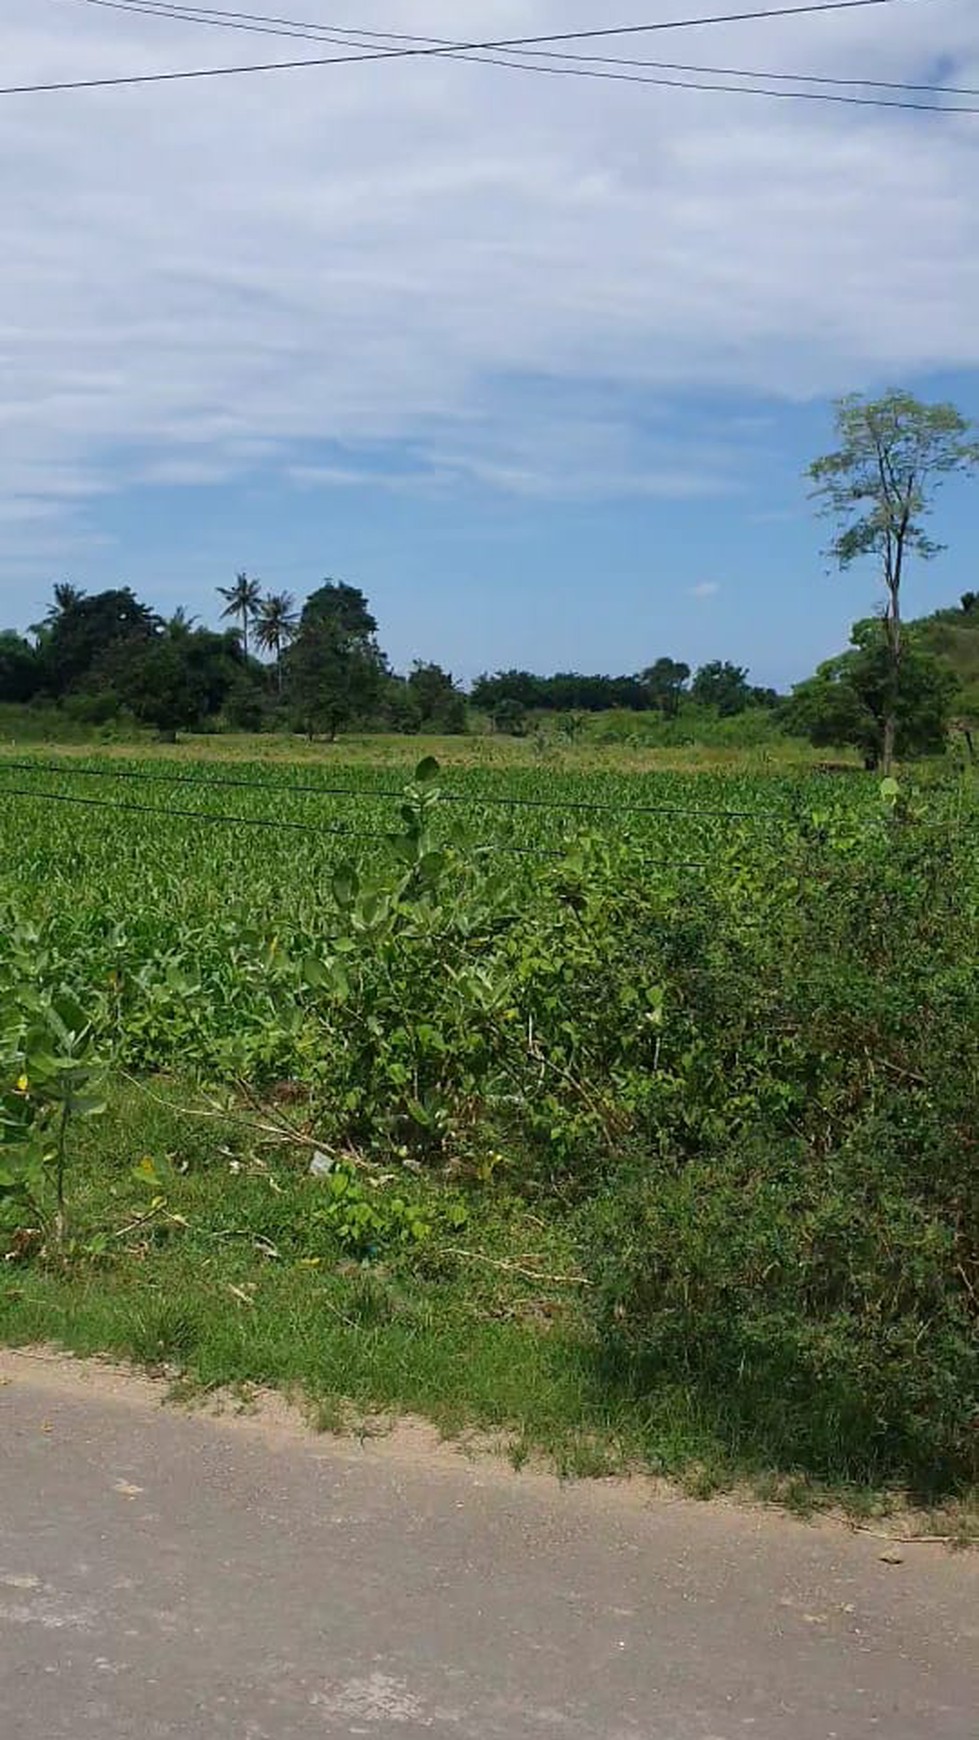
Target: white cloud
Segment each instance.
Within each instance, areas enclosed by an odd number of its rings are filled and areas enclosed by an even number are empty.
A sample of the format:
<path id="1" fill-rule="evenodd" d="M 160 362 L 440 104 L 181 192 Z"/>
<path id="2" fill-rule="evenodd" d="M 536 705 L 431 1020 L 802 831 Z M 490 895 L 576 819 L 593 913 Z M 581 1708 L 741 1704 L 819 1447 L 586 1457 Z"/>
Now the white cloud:
<path id="1" fill-rule="evenodd" d="M 391 488 L 457 489 L 476 482 L 521 495 L 688 495 L 736 488 L 740 445 L 758 439 L 758 428 L 674 431 L 654 410 L 686 390 L 732 389 L 797 398 L 931 369 L 979 366 L 979 208 L 974 200 L 976 121 L 549 78 L 432 60 L 0 101 L 5 244 L 0 290 L 0 457 L 7 501 L 22 504 L 21 524 L 56 510 L 83 533 L 86 499 L 130 482 L 209 483 L 276 466 L 310 486 L 342 487 L 384 476 Z M 979 14 L 946 0 L 920 7 L 841 14 L 639 39 L 622 51 L 671 59 L 889 78 L 922 77 L 940 46 L 954 58 L 956 83 L 979 84 Z M 71 4 L 8 0 L 0 36 L 6 83 L 289 56 L 296 45 Z M 466 31 L 506 35 L 594 24 L 588 0 L 481 0 L 466 9 Z M 460 29 L 457 4 L 371 0 L 361 24 L 452 35 Z M 338 457 L 318 468 L 296 457 L 321 441 Z M 648 0 L 643 16 L 675 12 L 673 0 Z"/>
<path id="2" fill-rule="evenodd" d="M 720 592 L 720 586 L 718 582 L 710 581 L 706 581 L 695 584 L 689 589 L 689 596 L 695 599 L 704 600 L 714 597 Z"/>

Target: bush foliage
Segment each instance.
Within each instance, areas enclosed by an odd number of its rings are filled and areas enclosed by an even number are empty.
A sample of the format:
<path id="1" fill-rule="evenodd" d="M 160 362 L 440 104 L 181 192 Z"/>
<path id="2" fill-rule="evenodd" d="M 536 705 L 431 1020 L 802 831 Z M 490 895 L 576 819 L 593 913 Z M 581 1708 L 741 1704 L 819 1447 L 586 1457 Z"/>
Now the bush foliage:
<path id="1" fill-rule="evenodd" d="M 209 1084 L 243 1081 L 260 1097 L 287 1085 L 329 1151 L 425 1169 L 468 1189 L 517 1193 L 543 1214 L 570 1216 L 580 1233 L 609 1380 L 643 1394 L 682 1384 L 757 1458 L 839 1479 L 909 1479 L 922 1489 L 948 1488 L 979 1473 L 979 1025 L 975 1022 L 979 909 L 970 820 L 942 793 L 910 800 L 887 781 L 878 799 L 796 803 L 747 829 L 723 819 L 695 859 L 651 860 L 648 840 L 584 838 L 547 858 L 503 857 L 460 833 L 458 813 L 441 802 L 431 761 L 406 792 L 396 831 L 357 860 L 340 857 L 289 899 L 215 889 L 214 909 L 185 907 L 151 854 L 152 822 L 133 865 L 146 879 L 143 911 L 93 905 L 14 896 L 0 946 L 0 988 L 10 1008 L 26 975 L 44 996 L 71 996 L 102 1055 L 140 1071 L 193 1068 Z M 330 1189 L 351 1250 L 424 1240 L 411 1219 L 355 1194 L 342 1171 Z M 22 1116 L 26 1039 L 11 1025 L 0 1094 Z M 59 875 L 89 881 L 93 868 L 77 846 Z"/>

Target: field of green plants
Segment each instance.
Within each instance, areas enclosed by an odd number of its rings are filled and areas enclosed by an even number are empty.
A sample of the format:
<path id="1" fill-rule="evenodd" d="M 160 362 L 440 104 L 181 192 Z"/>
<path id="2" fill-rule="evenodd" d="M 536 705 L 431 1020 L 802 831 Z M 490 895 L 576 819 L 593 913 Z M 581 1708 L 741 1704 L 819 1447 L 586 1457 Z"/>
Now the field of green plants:
<path id="1" fill-rule="evenodd" d="M 300 1381 L 308 1392 L 436 1411 L 438 1398 L 535 1444 L 576 1426 L 674 1472 L 684 1461 L 938 1494 L 964 1490 L 979 1474 L 979 865 L 979 802 L 961 775 L 917 789 L 851 774 L 597 773 L 561 766 L 419 768 L 406 783 L 388 766 L 51 756 L 0 756 L 0 1232 L 13 1278 L 0 1298 L 4 1331 L 163 1357 L 202 1380 Z M 537 1393 L 513 1387 L 521 1358 Z"/>

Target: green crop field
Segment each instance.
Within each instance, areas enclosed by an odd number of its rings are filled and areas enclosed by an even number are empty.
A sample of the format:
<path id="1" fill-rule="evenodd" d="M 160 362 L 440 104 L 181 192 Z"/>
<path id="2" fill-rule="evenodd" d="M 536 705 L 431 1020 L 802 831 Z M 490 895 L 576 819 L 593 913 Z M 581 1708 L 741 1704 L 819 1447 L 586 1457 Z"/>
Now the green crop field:
<path id="1" fill-rule="evenodd" d="M 0 1314 L 6 1332 L 162 1359 L 196 1381 L 298 1382 L 324 1409 L 406 1407 L 502 1430 L 516 1457 L 544 1446 L 570 1469 L 633 1462 L 724 1479 L 746 1469 L 813 1481 L 961 1493 L 976 1476 L 979 1091 L 979 802 L 966 775 L 886 788 L 857 772 L 735 767 L 679 771 L 632 761 L 459 746 L 415 780 L 404 743 L 314 756 L 12 751 L 0 757 L 0 1241 L 8 1258 Z"/>
<path id="2" fill-rule="evenodd" d="M 225 1055 L 229 1074 L 254 1063 L 234 1050 L 254 1028 L 266 1038 L 282 1018 L 282 996 L 299 989 L 302 962 L 328 941 L 333 917 L 331 877 L 339 864 L 351 864 L 365 877 L 399 862 L 390 839 L 405 828 L 400 809 L 412 766 L 402 753 L 400 768 L 339 761 L 323 765 L 84 756 L 0 760 L 0 895 L 12 921 L 27 922 L 66 972 L 115 1053 L 144 1067 L 217 1066 Z M 457 856 L 459 879 L 492 874 L 495 897 L 531 908 L 548 899 L 555 866 L 567 851 L 616 860 L 651 888 L 730 887 L 744 878 L 777 882 L 787 845 L 803 875 L 818 859 L 820 831 L 880 824 L 881 805 L 873 780 L 794 774 L 577 772 L 551 766 L 462 766 L 446 769 L 426 824 L 433 845 L 448 845 Z M 959 792 L 931 805 L 930 820 L 954 812 L 962 821 L 964 800 Z M 285 1041 L 277 1061 L 286 1075 L 301 1065 Z"/>

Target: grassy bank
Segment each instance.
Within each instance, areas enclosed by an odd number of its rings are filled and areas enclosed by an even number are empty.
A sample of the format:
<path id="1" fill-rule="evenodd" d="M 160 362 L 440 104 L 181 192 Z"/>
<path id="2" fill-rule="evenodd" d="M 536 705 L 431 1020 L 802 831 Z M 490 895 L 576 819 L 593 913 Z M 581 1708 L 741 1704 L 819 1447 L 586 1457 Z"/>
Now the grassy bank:
<path id="1" fill-rule="evenodd" d="M 266 1121 L 282 1111 L 215 1116 L 190 1083 L 132 1083 L 114 1090 L 104 1119 L 79 1128 L 72 1163 L 70 1244 L 64 1257 L 8 1262 L 0 1279 L 0 1338 L 10 1345 L 53 1343 L 78 1355 L 110 1354 L 168 1375 L 183 1395 L 261 1385 L 279 1389 L 306 1406 L 312 1426 L 328 1431 L 375 1432 L 400 1414 L 422 1415 L 451 1439 L 471 1435 L 519 1468 L 533 1461 L 572 1479 L 636 1472 L 668 1477 L 701 1498 L 732 1487 L 805 1513 L 840 1505 L 854 1519 L 906 1510 L 906 1495 L 856 1482 L 815 1480 L 780 1457 L 777 1428 L 767 1438 L 764 1420 L 750 1436 L 723 1407 L 707 1407 L 694 1386 L 665 1381 L 639 1400 L 622 1389 L 604 1362 L 585 1297 L 575 1213 L 543 1218 L 515 1197 L 447 1184 L 363 1170 L 356 1188 L 374 1205 L 404 1199 L 429 1230 L 406 1246 L 383 1232 L 373 1258 L 357 1253 L 329 1210 L 330 1190 L 309 1172 L 310 1150 L 269 1136 Z M 963 1494 L 927 1525 L 964 1541 L 979 1531 L 979 1497 Z"/>
<path id="2" fill-rule="evenodd" d="M 190 1084 L 157 1083 L 118 1087 L 100 1121 L 79 1127 L 73 1164 L 70 1250 L 66 1260 L 10 1262 L 0 1282 L 0 1336 L 12 1343 L 52 1340 L 78 1354 L 108 1352 L 175 1373 L 199 1387 L 260 1383 L 302 1393 L 319 1424 L 338 1427 L 387 1410 L 423 1414 L 450 1435 L 471 1427 L 494 1433 L 515 1464 L 541 1454 L 564 1474 L 608 1473 L 629 1466 L 694 1478 L 703 1488 L 728 1481 L 749 1467 L 679 1393 L 662 1396 L 645 1414 L 608 1390 L 588 1323 L 571 1217 L 540 1217 L 514 1197 L 360 1169 L 353 1189 L 384 1215 L 389 1202 L 408 1200 L 419 1237 L 368 1228 L 374 1255 L 329 1212 L 330 1187 L 309 1174 L 310 1150 L 255 1128 L 277 1113 L 213 1117 Z"/>

